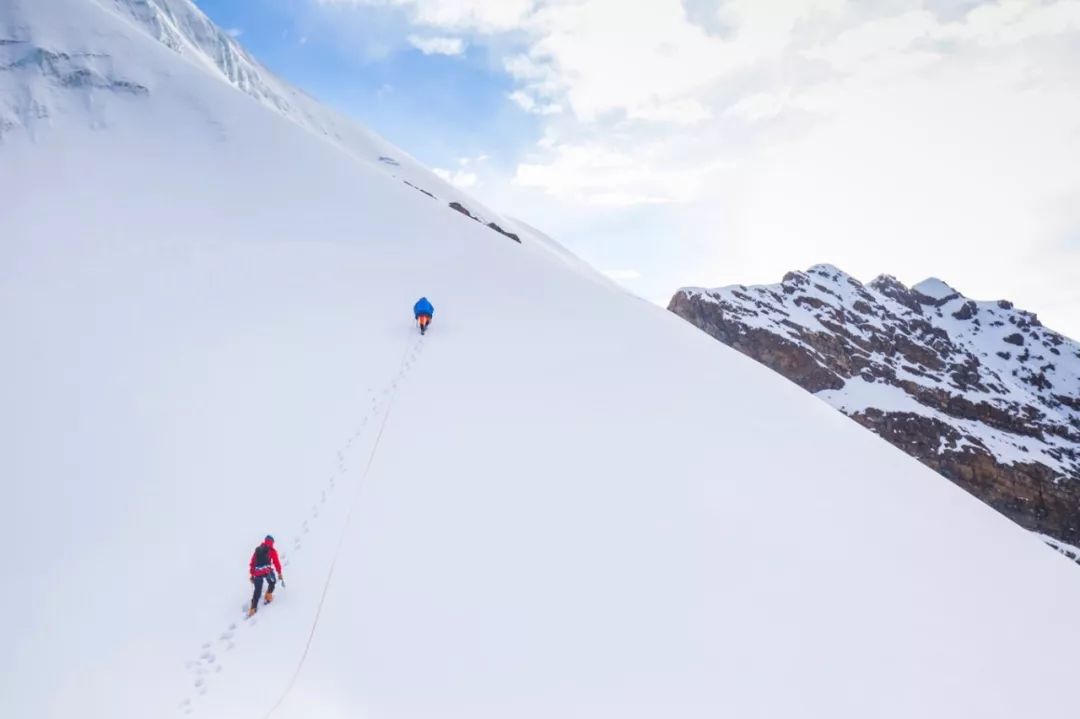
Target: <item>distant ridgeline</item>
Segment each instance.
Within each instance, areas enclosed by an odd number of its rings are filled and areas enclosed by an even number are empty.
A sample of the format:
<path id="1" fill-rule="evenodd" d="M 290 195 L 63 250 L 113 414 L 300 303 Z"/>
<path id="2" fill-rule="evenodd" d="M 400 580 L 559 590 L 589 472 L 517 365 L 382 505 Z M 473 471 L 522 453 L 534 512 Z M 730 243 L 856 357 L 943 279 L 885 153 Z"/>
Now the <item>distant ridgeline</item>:
<path id="1" fill-rule="evenodd" d="M 909 288 L 886 274 L 865 285 L 834 267 L 819 264 L 806 271 L 788 273 L 778 285 L 709 289 L 685 288 L 674 294 L 669 309 L 719 340 L 786 376 L 1028 529 L 1054 539 L 1051 543 L 1077 558 L 1067 545 L 1080 545 L 1080 345 L 1042 326 L 1034 314 L 1015 308 L 1009 301 L 981 302 L 970 300 L 940 280 L 930 279 Z"/>

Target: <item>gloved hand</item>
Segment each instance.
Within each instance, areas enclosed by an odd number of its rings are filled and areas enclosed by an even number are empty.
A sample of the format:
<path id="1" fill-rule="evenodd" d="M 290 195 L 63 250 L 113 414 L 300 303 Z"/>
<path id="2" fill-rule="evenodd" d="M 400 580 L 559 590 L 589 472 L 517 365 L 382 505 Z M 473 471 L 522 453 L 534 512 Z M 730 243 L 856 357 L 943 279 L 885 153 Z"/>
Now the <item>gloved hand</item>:
<path id="1" fill-rule="evenodd" d="M 255 581 L 255 580 L 254 576 L 249 576 L 249 580 L 253 585 Z"/>
<path id="2" fill-rule="evenodd" d="M 279 573 L 278 575 L 278 579 L 280 583 L 281 583 L 283 587 L 285 586 L 284 575 Z"/>

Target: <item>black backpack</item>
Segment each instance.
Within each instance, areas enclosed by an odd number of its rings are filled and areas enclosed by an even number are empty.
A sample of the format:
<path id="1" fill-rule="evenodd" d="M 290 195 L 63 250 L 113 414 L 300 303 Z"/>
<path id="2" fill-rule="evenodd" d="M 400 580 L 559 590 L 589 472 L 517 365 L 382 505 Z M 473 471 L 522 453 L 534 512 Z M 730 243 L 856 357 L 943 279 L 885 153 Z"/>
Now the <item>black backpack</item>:
<path id="1" fill-rule="evenodd" d="M 270 548 L 264 543 L 259 545 L 258 545 L 254 553 L 254 566 L 257 568 L 270 565 Z"/>

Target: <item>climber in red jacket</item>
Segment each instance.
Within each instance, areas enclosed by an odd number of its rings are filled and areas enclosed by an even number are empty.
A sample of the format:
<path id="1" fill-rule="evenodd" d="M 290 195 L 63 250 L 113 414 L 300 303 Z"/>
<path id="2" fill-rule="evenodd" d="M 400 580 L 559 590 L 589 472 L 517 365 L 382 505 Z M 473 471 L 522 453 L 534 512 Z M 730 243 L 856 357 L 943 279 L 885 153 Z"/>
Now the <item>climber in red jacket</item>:
<path id="1" fill-rule="evenodd" d="M 254 590 L 248 615 L 250 617 L 256 613 L 264 579 L 268 582 L 268 587 L 264 602 L 268 604 L 272 601 L 272 597 L 276 582 L 274 570 L 276 570 L 277 578 L 283 579 L 282 568 L 278 554 L 274 546 L 274 539 L 272 535 L 267 535 L 262 543 L 255 549 L 249 564 L 250 580 L 254 586 Z"/>

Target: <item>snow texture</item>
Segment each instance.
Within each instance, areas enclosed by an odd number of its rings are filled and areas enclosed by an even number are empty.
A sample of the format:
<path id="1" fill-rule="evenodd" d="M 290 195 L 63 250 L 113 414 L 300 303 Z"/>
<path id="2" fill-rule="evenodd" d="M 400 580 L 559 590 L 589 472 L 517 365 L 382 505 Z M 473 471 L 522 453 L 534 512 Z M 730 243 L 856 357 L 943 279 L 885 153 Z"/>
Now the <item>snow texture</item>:
<path id="1" fill-rule="evenodd" d="M 266 73 L 184 0 L 8 0 L 0 6 L 0 197 L 4 198 L 0 268 L 3 395 L 0 404 L 0 525 L 6 533 L 5 591 L 0 596 L 0 716 L 21 718 L 274 717 L 494 718 L 607 717 L 1070 717 L 1075 712 L 1080 575 L 1065 557 L 798 388 L 665 312 L 621 291 L 528 227 L 498 218 L 522 237 L 520 245 L 446 207 L 458 200 L 486 219 L 497 216 L 441 183 L 402 152 L 320 109 Z M 278 538 L 288 584 L 252 621 L 243 621 L 249 553 L 267 531 Z M 433 299 L 439 317 L 422 340 L 412 327 L 410 307 L 422 293 Z"/>

